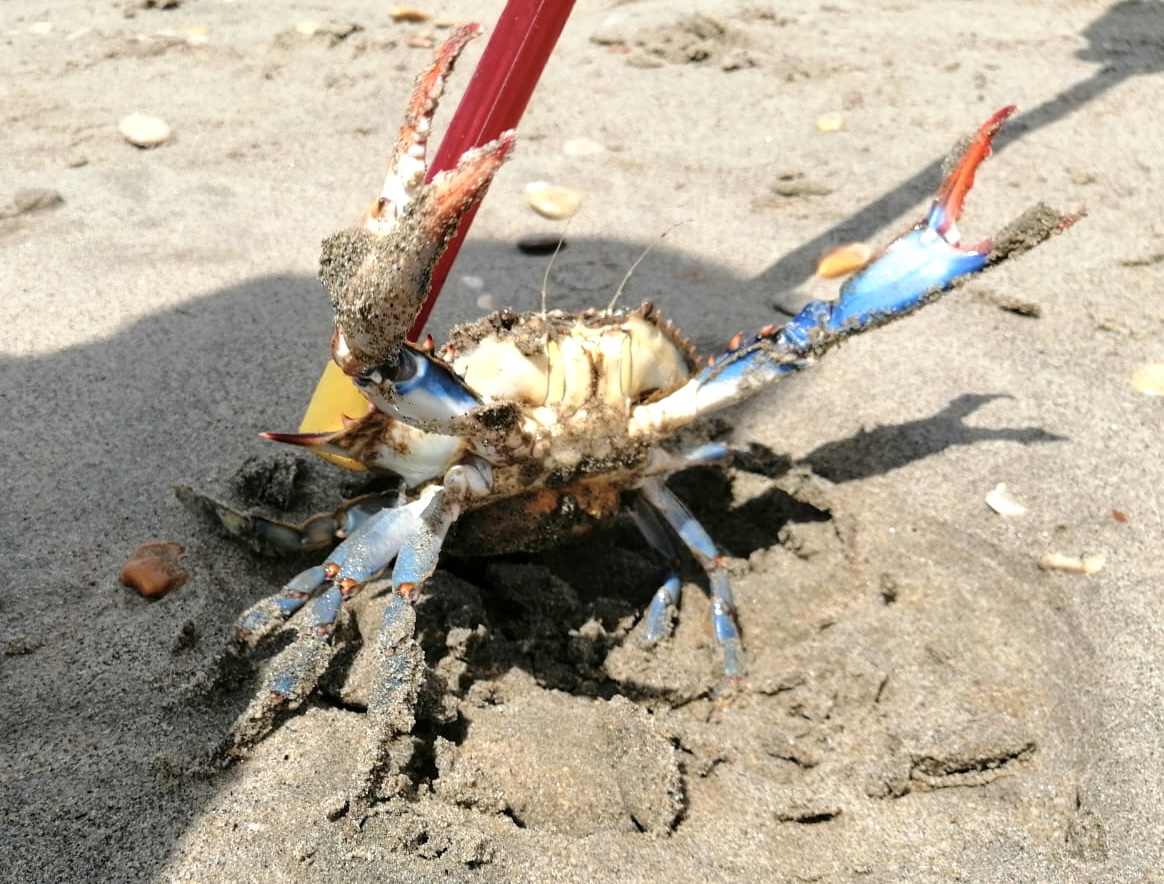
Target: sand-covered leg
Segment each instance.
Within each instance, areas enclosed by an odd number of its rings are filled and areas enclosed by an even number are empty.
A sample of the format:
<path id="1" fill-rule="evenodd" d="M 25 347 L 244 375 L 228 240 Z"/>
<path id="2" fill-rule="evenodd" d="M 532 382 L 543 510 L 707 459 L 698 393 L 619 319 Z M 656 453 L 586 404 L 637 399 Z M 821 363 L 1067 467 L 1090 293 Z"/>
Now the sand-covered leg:
<path id="1" fill-rule="evenodd" d="M 240 621 L 240 634 L 245 627 L 249 633 L 241 639 L 252 644 L 277 629 L 286 613 L 303 604 L 312 593 L 323 589 L 294 624 L 295 638 L 264 666 L 263 688 L 237 720 L 222 750 L 228 756 L 240 756 L 272 730 L 279 715 L 297 708 L 314 689 L 329 664 L 333 655 L 332 637 L 342 604 L 396 559 L 407 548 L 404 571 L 418 585 L 430 575 L 452 515 L 447 518 L 435 542 L 431 512 L 448 512 L 443 488 L 434 485 L 412 504 L 373 513 L 335 550 L 324 565 L 307 570 L 292 580 L 281 593 L 251 608 Z M 417 561 L 417 547 L 427 552 L 426 565 L 419 570 L 411 563 Z"/>
<path id="2" fill-rule="evenodd" d="M 459 474 L 455 470 L 451 478 L 454 489 L 432 496 L 399 552 L 392 574 L 392 591 L 373 645 L 375 679 L 368 701 L 368 732 L 365 757 L 359 768 L 360 781 L 348 804 L 348 826 L 353 829 L 360 826 L 381 785 L 404 766 L 411 756 L 411 748 L 405 741 L 413 729 L 418 696 L 426 674 L 423 652 L 415 637 L 416 616 L 412 604 L 415 594 L 435 570 L 444 540 L 461 507 Z"/>

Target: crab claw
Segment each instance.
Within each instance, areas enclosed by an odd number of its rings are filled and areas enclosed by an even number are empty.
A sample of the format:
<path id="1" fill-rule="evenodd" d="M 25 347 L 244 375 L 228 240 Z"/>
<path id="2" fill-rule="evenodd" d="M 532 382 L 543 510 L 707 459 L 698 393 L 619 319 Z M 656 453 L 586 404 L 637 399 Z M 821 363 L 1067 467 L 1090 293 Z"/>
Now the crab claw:
<path id="1" fill-rule="evenodd" d="M 932 207 L 924 224 L 939 234 L 948 243 L 957 247 L 959 238 L 956 223 L 962 212 L 965 197 L 973 186 L 977 169 L 983 160 L 990 155 L 992 140 L 1004 123 L 1018 110 L 1013 104 L 996 111 L 980 128 L 966 147 L 960 160 L 946 178 L 935 196 Z M 987 240 L 968 251 L 989 253 L 991 247 Z"/>
<path id="2" fill-rule="evenodd" d="M 480 24 L 471 23 L 455 28 L 437 48 L 429 65 L 416 79 L 402 125 L 397 136 L 380 196 L 367 208 L 358 226 L 379 235 L 387 234 L 408 203 L 418 195 L 428 170 L 427 147 L 432 121 L 447 79 L 464 47 L 481 32 Z"/>
<path id="3" fill-rule="evenodd" d="M 352 378 L 376 366 L 396 364 L 402 344 L 429 291 L 433 271 L 466 214 L 482 198 L 514 142 L 514 132 L 505 132 L 496 140 L 462 154 L 456 166 L 425 181 L 428 170 L 426 155 L 431 123 L 447 77 L 464 46 L 481 30 L 476 24 L 458 28 L 438 47 L 428 68 L 417 79 L 402 126 L 395 141 L 381 193 L 364 214 L 358 226 L 338 233 L 323 241 L 319 275 L 332 303 L 337 327 L 332 344 L 334 362 Z"/>
<path id="4" fill-rule="evenodd" d="M 635 407 L 631 427 L 657 433 L 672 431 L 695 415 L 739 401 L 762 387 L 804 367 L 848 337 L 876 328 L 913 312 L 943 296 L 960 280 L 1033 248 L 1071 225 L 1085 214 L 1082 209 L 1064 215 L 1040 202 L 992 237 L 970 248 L 963 247 L 956 224 L 980 163 L 990 154 L 991 140 L 1016 109 L 1010 105 L 995 113 L 968 142 L 951 172 L 943 182 L 926 217 L 887 247 L 873 262 L 844 285 L 836 301 L 811 301 L 784 326 L 768 326 L 747 343 L 735 341 L 683 389 L 657 401 Z"/>
<path id="5" fill-rule="evenodd" d="M 515 136 L 511 130 L 497 140 L 463 155 L 457 166 L 421 186 L 386 234 L 365 228 L 352 228 L 338 232 L 323 242 L 319 276 L 333 304 L 336 328 L 332 343 L 333 359 L 345 374 L 355 377 L 374 367 L 397 362 L 406 334 L 426 297 L 435 266 L 456 232 L 463 216 L 484 196 L 494 175 L 512 148 Z"/>
<path id="6" fill-rule="evenodd" d="M 966 197 L 973 185 L 978 166 L 990 153 L 992 140 L 1003 124 L 1018 109 L 1012 105 L 999 110 L 981 126 L 964 150 L 960 159 L 938 190 L 927 216 L 908 232 L 889 245 L 878 258 L 844 285 L 829 325 L 834 331 L 854 322 L 863 327 L 877 316 L 894 314 L 919 306 L 933 295 L 946 289 L 958 278 L 978 272 L 988 265 L 993 246 L 989 239 L 968 248 L 963 247 L 957 224 Z"/>

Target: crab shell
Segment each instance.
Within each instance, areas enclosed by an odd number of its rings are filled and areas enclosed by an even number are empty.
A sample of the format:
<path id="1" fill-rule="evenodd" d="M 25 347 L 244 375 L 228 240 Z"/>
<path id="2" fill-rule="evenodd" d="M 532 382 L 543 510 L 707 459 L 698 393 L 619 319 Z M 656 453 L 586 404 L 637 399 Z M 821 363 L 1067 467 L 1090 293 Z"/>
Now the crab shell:
<path id="1" fill-rule="evenodd" d="M 540 549 L 616 516 L 623 492 L 637 484 L 658 439 L 631 431 L 631 409 L 666 396 L 690 381 L 696 367 L 692 348 L 648 302 L 632 312 L 530 313 L 498 312 L 454 329 L 439 354 L 425 354 L 437 367 L 451 372 L 482 402 L 481 414 L 498 414 L 496 425 L 484 437 L 443 435 L 419 429 L 364 401 L 364 416 L 347 420 L 339 431 L 297 437 L 318 453 L 367 470 L 399 476 L 409 490 L 440 479 L 451 465 L 477 453 L 493 464 L 493 491 L 479 507 L 466 510 L 451 531 L 445 548 L 462 556 Z"/>

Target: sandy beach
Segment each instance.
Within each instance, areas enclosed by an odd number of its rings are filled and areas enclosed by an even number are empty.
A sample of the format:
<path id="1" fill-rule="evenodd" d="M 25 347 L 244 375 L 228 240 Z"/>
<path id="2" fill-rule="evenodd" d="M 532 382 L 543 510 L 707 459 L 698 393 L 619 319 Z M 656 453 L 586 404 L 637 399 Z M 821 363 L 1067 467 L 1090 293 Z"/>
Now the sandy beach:
<path id="1" fill-rule="evenodd" d="M 545 554 L 444 562 L 416 607 L 427 662 L 451 687 L 421 712 L 407 783 L 380 802 L 355 838 L 336 820 L 355 781 L 365 727 L 356 635 L 384 598 L 361 597 L 345 627 L 349 645 L 321 692 L 230 770 L 207 773 L 203 764 L 257 689 L 254 664 L 229 652 L 234 618 L 316 559 L 264 559 L 185 510 L 172 486 L 228 487 L 239 468 L 287 457 L 258 432 L 295 429 L 328 353 L 333 319 L 316 274 L 321 239 L 354 221 L 377 190 L 412 80 L 444 30 L 367 4 L 10 0 L 0 5 L 0 89 L 5 161 L 0 170 L 0 554 L 0 882 L 223 882 L 944 882 L 1164 882 L 1164 600 L 1159 559 L 1164 520 L 1164 400 L 1132 380 L 1164 359 L 1164 3 L 1152 0 L 717 3 L 670 0 L 578 4 L 520 127 L 517 146 L 484 202 L 429 327 L 435 338 L 495 307 L 558 308 L 603 307 L 645 247 L 655 245 L 626 284 L 625 304 L 651 299 L 707 355 L 838 287 L 813 275 L 821 254 L 845 242 L 883 244 L 923 214 L 949 149 L 1003 105 L 1020 105 L 979 174 L 960 226 L 971 243 L 1039 201 L 1089 213 L 1071 230 L 903 321 L 850 341 L 809 370 L 698 428 L 747 452 L 731 468 L 694 470 L 670 482 L 724 549 L 737 600 L 749 674 L 735 690 L 722 691 L 705 596 L 689 572 L 675 636 L 646 651 L 639 619 L 660 572 L 629 524 Z M 119 584 L 122 562 L 150 538 L 183 543 L 186 585 L 154 602 Z M 530 209 L 524 187 L 541 179 L 583 195 L 558 259 L 519 252 L 518 240 L 562 230 Z M 300 456 L 292 508 L 330 507 L 357 486 L 341 470 Z M 171 132 L 152 150 L 130 145 L 117 126 L 134 112 L 163 118 Z M 502 4 L 452 0 L 423 10 L 440 22 L 493 22 Z M 446 124 L 484 44 L 466 50 L 437 122 Z M 1040 568 L 1047 553 L 1090 561 L 1094 574 Z M 1004 517 L 984 502 L 999 483 L 1024 512 Z"/>

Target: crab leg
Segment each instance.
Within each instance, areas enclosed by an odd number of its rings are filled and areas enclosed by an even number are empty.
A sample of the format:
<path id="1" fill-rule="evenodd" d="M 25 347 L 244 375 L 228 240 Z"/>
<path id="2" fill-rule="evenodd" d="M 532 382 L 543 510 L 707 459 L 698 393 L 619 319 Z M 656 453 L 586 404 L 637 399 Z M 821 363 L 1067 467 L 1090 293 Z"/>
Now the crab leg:
<path id="1" fill-rule="evenodd" d="M 218 754 L 225 757 L 238 756 L 260 741 L 273 729 L 277 715 L 281 712 L 294 710 L 308 697 L 330 662 L 333 654 L 331 639 L 343 596 L 339 588 L 333 585 L 316 598 L 297 627 L 297 638 L 270 661 L 267 668 L 264 687 L 237 719 Z"/>
<path id="2" fill-rule="evenodd" d="M 361 824 L 385 777 L 391 770 L 401 768 L 404 760 L 395 756 L 404 754 L 398 746 L 398 738 L 411 732 L 415 722 L 415 713 L 420 687 L 425 677 L 425 661 L 423 651 L 415 638 L 416 616 L 412 605 L 401 593 L 393 592 L 389 598 L 375 640 L 373 656 L 376 670 L 368 699 L 368 738 L 364 749 L 365 757 L 359 768 L 363 773 L 361 784 L 349 800 L 347 815 L 349 823 L 357 827 Z"/>
<path id="3" fill-rule="evenodd" d="M 635 498 L 630 514 L 649 545 L 659 554 L 666 564 L 666 570 L 662 584 L 653 597 L 645 614 L 644 642 L 648 645 L 655 644 L 670 632 L 674 612 L 679 604 L 681 587 L 678 572 L 679 556 L 670 535 L 660 522 L 659 512 L 640 496 Z M 653 450 L 644 475 L 664 476 L 696 466 L 704 466 L 725 461 L 733 455 L 732 448 L 721 443 L 706 443 L 688 451 L 677 453 L 658 448 Z"/>
<path id="4" fill-rule="evenodd" d="M 661 478 L 647 478 L 641 484 L 639 489 L 645 501 L 652 506 L 692 553 L 708 576 L 712 608 L 712 623 L 714 635 L 722 650 L 724 659 L 723 669 L 726 676 L 733 679 L 742 677 L 744 673 L 741 640 L 735 617 L 735 605 L 723 560 L 712 539 L 679 499 L 667 489 Z"/>
<path id="5" fill-rule="evenodd" d="M 241 614 L 236 623 L 236 639 L 253 648 L 270 635 L 295 613 L 321 588 L 329 583 L 325 566 L 319 565 L 302 572 L 290 580 L 278 594 L 261 600 Z"/>
<path id="6" fill-rule="evenodd" d="M 740 401 L 786 375 L 808 366 L 819 356 L 848 337 L 887 324 L 938 299 L 962 279 L 1027 250 L 1072 225 L 1083 213 L 1062 215 L 1039 203 L 994 237 L 967 249 L 962 246 L 956 223 L 980 162 L 990 153 L 990 141 L 1016 108 L 1008 107 L 997 112 L 980 129 L 939 191 L 925 219 L 887 247 L 869 267 L 845 283 L 836 302 L 813 301 L 783 327 L 768 326 L 746 344 L 737 340 L 684 387 L 657 402 L 640 406 L 632 413 L 632 432 L 668 432 L 688 422 L 693 416 Z"/>
<path id="7" fill-rule="evenodd" d="M 326 586 L 308 608 L 304 617 L 296 624 L 298 637 L 268 663 L 264 688 L 239 717 L 228 739 L 227 752 L 235 756 L 263 738 L 273 727 L 277 713 L 296 709 L 314 688 L 333 657 L 332 635 L 342 604 L 400 555 L 408 575 L 417 575 L 415 547 L 433 548 L 439 553 L 440 541 L 433 542 L 428 513 L 434 501 L 441 501 L 442 488 L 435 486 L 410 505 L 374 512 L 351 536 L 337 547 L 324 565 L 309 569 L 291 580 L 280 594 L 253 606 L 239 619 L 239 639 L 253 646 L 271 633 L 316 591 Z"/>
<path id="8" fill-rule="evenodd" d="M 666 562 L 666 570 L 662 584 L 653 596 L 645 614 L 644 645 L 653 645 L 671 632 L 673 615 L 680 602 L 681 584 L 678 572 L 679 558 L 678 552 L 670 536 L 660 523 L 658 512 L 639 497 L 634 500 L 634 508 L 630 511 L 634 522 L 649 544 Z"/>
<path id="9" fill-rule="evenodd" d="M 444 486 L 429 485 L 413 503 L 372 513 L 332 553 L 324 565 L 306 570 L 289 582 L 282 592 L 253 606 L 239 619 L 239 640 L 256 645 L 324 586 L 296 627 L 299 637 L 270 661 L 265 678 L 266 687 L 239 717 L 223 751 L 236 756 L 263 738 L 273 727 L 277 713 L 296 709 L 311 692 L 333 658 L 332 634 L 343 603 L 395 561 L 392 578 L 393 596 L 384 615 L 386 622 L 377 639 L 375 660 L 383 675 L 383 684 L 370 701 L 370 712 L 380 728 L 376 743 L 407 732 L 412 727 L 397 728 L 400 713 L 390 709 L 400 691 L 415 693 L 424 664 L 414 665 L 411 626 L 406 639 L 400 638 L 403 621 L 414 622 L 413 615 L 399 613 L 435 569 L 447 531 L 460 513 L 465 498 L 489 493 L 491 478 L 487 465 L 463 465 L 448 470 Z M 369 770 L 380 767 L 382 759 L 369 762 Z"/>

